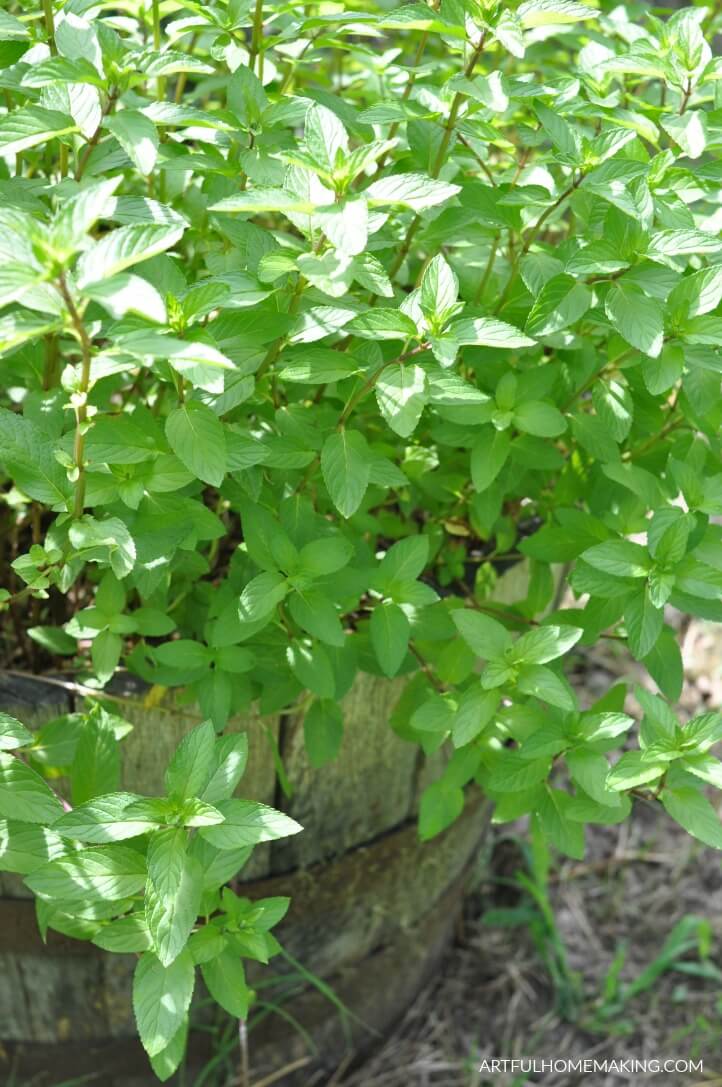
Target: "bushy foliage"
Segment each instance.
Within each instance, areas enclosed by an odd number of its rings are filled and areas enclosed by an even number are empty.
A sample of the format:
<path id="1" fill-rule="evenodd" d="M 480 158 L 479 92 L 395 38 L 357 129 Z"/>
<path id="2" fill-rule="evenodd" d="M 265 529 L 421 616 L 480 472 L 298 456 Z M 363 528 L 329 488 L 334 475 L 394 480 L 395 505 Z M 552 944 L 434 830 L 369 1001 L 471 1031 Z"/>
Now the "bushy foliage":
<path id="1" fill-rule="evenodd" d="M 84 0 L 34 7 L 14 1 L 0 14 L 3 114 L 0 118 L 0 343 L 6 384 L 0 426 L 4 472 L 6 662 L 51 667 L 63 656 L 100 690 L 121 664 L 157 688 L 182 688 L 212 724 L 193 733 L 202 772 L 154 801 L 108 791 L 107 775 L 65 816 L 35 771 L 13 755 L 2 756 L 0 786 L 28 801 L 3 831 L 39 837 L 22 867 L 40 898 L 54 898 L 53 921 L 120 949 L 142 950 L 139 1007 L 155 1005 L 165 983 L 189 1002 L 194 965 L 244 954 L 237 902 L 219 889 L 232 868 L 205 851 L 253 844 L 224 826 L 243 801 L 207 793 L 225 758 L 240 759 L 226 723 L 256 704 L 264 714 L 299 708 L 313 765 L 334 759 L 343 737 L 342 700 L 358 672 L 409 677 L 391 724 L 405 741 L 452 752 L 443 775 L 421 798 L 420 834 L 432 838 L 462 812 L 465 786 L 475 780 L 494 802 L 497 821 L 530 814 L 557 849 L 580 857 L 585 823 L 624 820 L 637 792 L 654 800 L 701 841 L 722 848 L 722 828 L 703 787 L 722 784 L 721 763 L 708 751 L 722 735 L 722 716 L 710 712 L 681 727 L 671 708 L 683 685 L 679 640 L 664 611 L 722 620 L 721 318 L 719 92 L 722 67 L 705 40 L 714 17 L 695 7 L 662 19 L 630 4 L 596 10 L 574 0 L 525 0 L 515 9 L 485 0 L 307 5 L 220 0 L 100 5 Z M 624 684 L 583 712 L 565 674 L 571 655 L 605 637 L 644 665 L 661 694 L 636 691 L 645 716 L 629 751 L 609 761 L 629 740 Z M 183 1019 L 146 1034 L 143 1040 L 166 1074 L 182 1053 Z M 67 888 L 106 882 L 107 857 L 118 896 L 81 914 Z M 530 576 L 518 599 L 502 606 L 493 599 L 498 572 L 523 560 Z M 194 907 L 208 891 L 230 923 L 195 927 Z M 85 727 L 106 738 L 120 727 L 97 707 Z M 130 827 L 141 849 L 118 844 L 109 827 Z M 574 592 L 574 607 L 559 608 L 565 578 Z M 275 813 L 269 835 L 296 830 Z M 76 786 L 92 776 L 87 751 Z M 198 870 L 213 869 L 210 891 Z"/>

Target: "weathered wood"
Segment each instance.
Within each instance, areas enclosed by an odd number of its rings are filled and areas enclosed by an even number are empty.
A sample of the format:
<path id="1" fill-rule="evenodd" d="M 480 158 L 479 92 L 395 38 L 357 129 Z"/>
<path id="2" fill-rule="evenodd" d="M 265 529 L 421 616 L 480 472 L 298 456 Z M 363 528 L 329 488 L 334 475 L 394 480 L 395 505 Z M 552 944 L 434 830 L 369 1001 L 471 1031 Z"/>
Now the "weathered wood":
<path id="1" fill-rule="evenodd" d="M 307 989 L 282 1002 L 283 1013 L 291 1018 L 282 1022 L 272 1014 L 257 1025 L 251 1022 L 250 1053 L 255 1078 L 285 1066 L 292 1060 L 308 1054 L 307 1045 L 297 1028 L 288 1027 L 288 1021 L 295 1021 L 314 1039 L 317 1053 L 313 1067 L 335 1068 L 349 1045 L 358 1057 L 373 1047 L 386 1034 L 435 971 L 448 944 L 460 910 L 463 875 L 448 887 L 444 895 L 415 923 L 398 930 L 392 941 L 379 947 L 373 954 L 357 962 L 347 964 L 325 980 L 336 996 L 356 1017 L 345 1023 L 330 1000 L 314 988 Z M 131 1037 L 100 1043 L 91 1039 L 81 1043 L 75 1034 L 67 1044 L 36 1043 L 24 1045 L 11 1042 L 0 1048 L 0 1075 L 11 1066 L 22 1081 L 32 1079 L 33 1087 L 54 1087 L 58 1080 L 92 1074 L 106 1087 L 156 1087 L 157 1081 L 151 1074 L 137 1038 Z M 193 1074 L 212 1056 L 212 1042 L 208 1033 L 191 1035 L 188 1066 Z M 306 1066 L 298 1077 L 283 1077 L 284 1087 L 306 1087 L 311 1066 Z"/>
<path id="2" fill-rule="evenodd" d="M 416 749 L 393 734 L 388 722 L 404 684 L 403 680 L 391 681 L 360 673 L 342 703 L 344 737 L 338 756 L 320 769 L 311 768 L 305 749 L 302 714 L 290 715 L 283 731 L 283 762 L 294 791 L 290 800 L 282 801 L 284 809 L 305 828 L 304 833 L 274 844 L 272 851 L 272 872 L 282 872 L 336 856 L 357 845 L 369 841 L 405 820 L 410 813 L 415 771 Z"/>

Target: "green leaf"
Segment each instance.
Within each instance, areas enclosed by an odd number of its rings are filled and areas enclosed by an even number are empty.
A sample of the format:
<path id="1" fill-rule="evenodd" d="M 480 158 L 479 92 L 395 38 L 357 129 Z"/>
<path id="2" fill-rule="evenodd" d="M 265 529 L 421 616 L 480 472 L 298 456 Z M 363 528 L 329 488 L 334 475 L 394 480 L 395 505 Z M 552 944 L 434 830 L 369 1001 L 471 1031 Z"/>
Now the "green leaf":
<path id="1" fill-rule="evenodd" d="M 462 788 L 450 785 L 442 781 L 437 781 L 425 789 L 421 796 L 419 814 L 419 835 L 422 841 L 430 840 L 455 822 L 462 812 L 464 807 L 464 793 Z"/>
<path id="2" fill-rule="evenodd" d="M 509 349 L 533 346 L 535 342 L 510 324 L 490 318 L 465 318 L 451 323 L 448 330 L 448 334 L 458 345 L 471 345 L 504 348 Z"/>
<path id="3" fill-rule="evenodd" d="M 76 278 L 80 288 L 115 275 L 133 265 L 150 259 L 174 246 L 183 235 L 184 226 L 175 224 L 133 224 L 121 227 L 106 234 L 83 254 L 78 262 Z"/>
<path id="4" fill-rule="evenodd" d="M 319 539 L 312 541 L 303 547 L 299 555 L 299 571 L 315 578 L 335 573 L 347 565 L 353 554 L 353 547 L 348 540 L 339 536 Z"/>
<path id="5" fill-rule="evenodd" d="M 0 355 L 28 341 L 36 339 L 59 328 L 61 323 L 57 318 L 49 316 L 38 316 L 23 312 L 8 314 L 0 318 Z M 39 501 L 52 501 L 52 498 L 40 498 Z"/>
<path id="6" fill-rule="evenodd" d="M 472 448 L 470 465 L 471 477 L 475 490 L 480 493 L 486 491 L 496 479 L 508 458 L 511 446 L 510 436 L 507 431 L 498 431 L 491 427 L 484 427 L 480 432 Z"/>
<path id="7" fill-rule="evenodd" d="M 167 642 L 156 647 L 154 653 L 157 661 L 165 667 L 183 670 L 187 672 L 191 672 L 209 668 L 212 658 L 212 653 L 207 647 L 189 639 L 180 639 Z"/>
<path id="8" fill-rule="evenodd" d="M 595 713 L 591 712 L 583 715 L 580 730 L 585 739 L 589 743 L 616 737 L 627 731 L 634 723 L 634 719 L 624 713 L 604 712 Z"/>
<path id="9" fill-rule="evenodd" d="M 396 366 L 387 367 L 378 378 L 375 388 L 376 399 L 381 413 L 391 429 L 402 437 L 409 437 L 415 429 L 428 399 L 426 374 L 422 367 L 412 364 L 401 363 Z"/>
<path id="10" fill-rule="evenodd" d="M 686 757 L 679 763 L 680 767 L 718 789 L 722 788 L 722 761 L 707 754 L 694 754 Z"/>
<path id="11" fill-rule="evenodd" d="M 499 704 L 499 698 L 497 692 L 471 688 L 463 694 L 459 701 L 457 712 L 454 716 L 452 726 L 452 740 L 455 747 L 459 748 L 469 743 L 479 735 L 493 719 Z"/>
<path id="12" fill-rule="evenodd" d="M 307 643 L 294 641 L 286 647 L 286 657 L 291 670 L 301 685 L 322 698 L 334 698 L 336 694 L 336 680 L 329 656 L 323 646 L 318 643 Z"/>
<path id="13" fill-rule="evenodd" d="M 715 810 L 709 800 L 700 791 L 690 787 L 663 788 L 660 798 L 668 814 L 689 833 L 707 845 L 717 849 L 722 849 L 722 826 Z"/>
<path id="14" fill-rule="evenodd" d="M 63 837 L 92 844 L 101 844 L 124 840 L 142 835 L 160 826 L 160 821 L 149 813 L 145 815 L 126 815 L 127 810 L 140 799 L 137 795 L 124 792 L 117 792 L 91 799 L 67 812 L 53 824 L 53 830 Z"/>
<path id="15" fill-rule="evenodd" d="M 309 199 L 298 196 L 279 188 L 263 188 L 246 190 L 224 198 L 211 205 L 208 210 L 214 212 L 241 212 L 262 213 L 279 211 L 285 214 L 301 214 L 312 215 L 318 205 Z"/>
<path id="16" fill-rule="evenodd" d="M 341 708 L 336 701 L 325 699 L 315 699 L 304 716 L 304 741 L 309 760 L 313 767 L 318 768 L 333 760 L 338 753 L 343 739 L 343 718 Z"/>
<path id="17" fill-rule="evenodd" d="M 136 1021 L 142 1044 L 151 1057 L 157 1056 L 171 1043 L 185 1021 L 194 989 L 195 969 L 190 952 L 186 949 L 168 966 L 164 966 L 152 952 L 145 952 L 139 960 L 135 970 L 133 982 L 133 1005 Z"/>
<path id="18" fill-rule="evenodd" d="M 268 620 L 274 612 L 277 606 L 285 597 L 288 591 L 288 584 L 286 579 L 282 574 L 272 571 L 267 571 L 254 578 L 246 585 L 241 594 L 239 604 L 239 616 L 243 622 L 262 622 Z"/>
<path id="19" fill-rule="evenodd" d="M 590 307 L 592 299 L 591 293 L 586 286 L 569 275 L 562 274 L 551 279 L 543 287 L 533 306 L 526 323 L 526 329 L 531 336 L 538 337 L 552 334 L 567 328 L 580 318 Z"/>
<path id="20" fill-rule="evenodd" d="M 397 674 L 407 653 L 410 630 L 409 620 L 404 612 L 398 605 L 388 602 L 375 605 L 370 622 L 370 638 L 378 662 L 386 676 L 391 677 Z"/>
<path id="21" fill-rule="evenodd" d="M 252 994 L 246 984 L 244 971 L 240 956 L 228 947 L 221 954 L 209 961 L 201 964 L 201 970 L 205 984 L 214 1000 L 236 1019 L 247 1020 Z"/>
<path id="22" fill-rule="evenodd" d="M 222 425 L 212 410 L 200 401 L 188 401 L 172 410 L 166 419 L 165 430 L 171 448 L 188 470 L 205 482 L 217 487 L 222 483 L 226 472 L 226 444 Z"/>
<path id="23" fill-rule="evenodd" d="M 359 364 L 353 357 L 336 350 L 320 347 L 310 347 L 284 352 L 283 359 L 285 364 L 278 375 L 282 380 L 296 383 L 321 385 L 344 379 L 358 372 Z"/>
<path id="24" fill-rule="evenodd" d="M 325 643 L 333 646 L 342 647 L 345 642 L 345 635 L 337 609 L 330 599 L 321 592 L 314 589 L 299 589 L 290 595 L 289 608 L 292 618 L 305 631 Z"/>
<path id="25" fill-rule="evenodd" d="M 489 790 L 494 794 L 524 791 L 546 779 L 551 766 L 549 758 L 525 759 L 517 752 L 503 750 L 490 755 L 485 779 Z"/>
<path id="26" fill-rule="evenodd" d="M 569 626 L 541 626 L 521 636 L 515 643 L 513 647 L 513 657 L 515 661 L 532 664 L 543 664 L 562 656 L 578 642 L 583 633 L 582 629 Z"/>
<path id="27" fill-rule="evenodd" d="M 29 106 L 22 109 L 10 111 L 0 122 L 0 150 L 4 155 L 17 154 L 59 136 L 77 132 L 78 128 L 72 117 L 59 111 L 36 106 Z"/>
<path id="28" fill-rule="evenodd" d="M 529 400 L 518 405 L 514 410 L 513 419 L 516 426 L 522 431 L 540 437 L 554 437 L 564 432 L 567 425 L 564 416 L 550 402 Z"/>
<path id="29" fill-rule="evenodd" d="M 573 818 L 573 809 L 574 799 L 561 790 L 547 787 L 542 795 L 538 808 L 539 823 L 544 834 L 553 845 L 563 853 L 575 859 L 582 859 L 584 855 L 584 833 L 582 824 Z"/>
<path id="30" fill-rule="evenodd" d="M 19 721 L 5 713 L 0 713 L 0 750 L 12 750 L 30 745 L 33 741 L 33 736 Z"/>
<path id="31" fill-rule="evenodd" d="M 594 800 L 603 806 L 620 807 L 620 798 L 617 792 L 610 790 L 607 784 L 609 765 L 604 755 L 582 748 L 578 748 L 567 753 L 566 760 L 572 780 Z"/>
<path id="32" fill-rule="evenodd" d="M 112 721 L 108 715 L 99 707 L 91 712 L 82 723 L 71 771 L 73 805 L 77 807 L 86 801 L 117 790 L 120 784 L 120 752 Z"/>
<path id="33" fill-rule="evenodd" d="M 629 751 L 622 755 L 610 772 L 607 781 L 609 788 L 616 790 L 626 790 L 656 781 L 661 777 L 667 768 L 666 764 L 655 763 L 645 759 L 642 751 Z"/>
<path id="34" fill-rule="evenodd" d="M 202 871 L 197 860 L 189 855 L 187 833 L 182 829 L 170 827 L 152 834 L 147 853 L 148 877 L 145 894 L 145 914 L 147 927 L 153 941 L 153 950 L 163 967 L 169 967 L 184 950 L 198 916 L 203 885 Z"/>
<path id="35" fill-rule="evenodd" d="M 627 343 L 653 358 L 658 357 L 662 351 L 664 330 L 663 311 L 657 302 L 646 296 L 638 287 L 614 285 L 608 292 L 605 302 L 605 311 L 613 326 Z"/>
<path id="36" fill-rule="evenodd" d="M 462 637 L 476 655 L 488 660 L 502 657 L 511 644 L 511 636 L 501 623 L 490 617 L 479 612 L 464 609 L 454 610 L 451 616 L 455 626 Z"/>
<path id="37" fill-rule="evenodd" d="M 363 191 L 371 207 L 401 206 L 420 212 L 445 202 L 461 191 L 458 185 L 434 179 L 419 173 L 392 174 L 373 182 Z"/>
<path id="38" fill-rule="evenodd" d="M 53 860 L 35 871 L 26 881 L 31 890 L 40 897 L 51 901 L 56 900 L 79 907 L 89 900 L 114 901 L 132 897 L 144 887 L 146 876 L 146 864 L 143 855 L 128 847 L 115 844 L 84 851 L 74 855 Z"/>
<path id="39" fill-rule="evenodd" d="M 629 647 L 636 659 L 642 659 L 650 653 L 662 631 L 664 620 L 664 614 L 662 609 L 654 606 L 651 600 L 648 588 L 644 587 L 641 591 L 637 591 L 625 602 L 624 617 Z"/>
<path id="40" fill-rule="evenodd" d="M 396 583 L 409 581 L 418 578 L 423 572 L 427 564 L 429 555 L 429 538 L 422 535 L 413 535 L 392 544 L 382 559 L 378 572 L 378 582 L 382 589 L 391 591 L 391 587 Z"/>
<path id="41" fill-rule="evenodd" d="M 421 306 L 425 313 L 440 318 L 450 310 L 457 301 L 459 284 L 457 277 L 442 254 L 437 254 L 429 262 L 424 272 L 421 282 Z"/>
<path id="42" fill-rule="evenodd" d="M 131 313 L 163 325 L 167 319 L 166 307 L 160 294 L 153 286 L 139 276 L 128 273 L 120 273 L 100 282 L 88 285 L 83 289 L 86 296 L 101 304 L 112 317 L 119 318 Z"/>
<path id="43" fill-rule="evenodd" d="M 366 439 L 359 431 L 344 429 L 329 436 L 324 443 L 321 455 L 321 468 L 325 485 L 334 505 L 344 518 L 350 518 L 359 507 L 368 487 L 371 458 Z"/>
<path id="44" fill-rule="evenodd" d="M 105 125 L 128 155 L 140 173 L 146 176 L 152 172 L 157 159 L 159 140 L 156 128 L 150 119 L 138 110 L 125 109 L 110 116 L 105 120 Z"/>
<path id="45" fill-rule="evenodd" d="M 53 220 L 51 233 L 53 248 L 72 254 L 84 244 L 87 234 L 99 219 L 109 217 L 117 205 L 114 195 L 122 179 L 118 176 L 85 183 L 73 196 L 63 200 Z"/>
<path id="46" fill-rule="evenodd" d="M 150 1058 L 152 1069 L 158 1079 L 163 1082 L 170 1078 L 179 1066 L 185 1055 L 187 1043 L 188 1025 L 187 1020 L 178 1030 L 169 1043 L 161 1051 Z"/>
<path id="47" fill-rule="evenodd" d="M 165 772 L 164 781 L 168 795 L 182 799 L 201 795 L 208 784 L 215 755 L 215 730 L 212 722 L 207 721 L 193 729 L 181 740 Z"/>
<path id="48" fill-rule="evenodd" d="M 722 714 L 714 711 L 696 716 L 683 726 L 683 748 L 692 749 L 698 752 L 705 752 L 722 738 Z"/>
<path id="49" fill-rule="evenodd" d="M 32 823 L 44 823 L 51 824 L 63 814 L 62 805 L 50 788 L 37 773 L 15 756 L 0 752 L 0 816 Z"/>
<path id="50" fill-rule="evenodd" d="M 585 550 L 581 557 L 594 568 L 617 577 L 627 577 L 640 578 L 647 577 L 651 566 L 651 560 L 645 548 L 638 544 L 619 539 L 606 541 Z"/>
<path id="51" fill-rule="evenodd" d="M 517 15 L 524 28 L 543 27 L 549 25 L 563 25 L 589 19 L 596 18 L 598 14 L 596 10 L 575 0 L 525 0 L 517 9 Z"/>
<path id="52" fill-rule="evenodd" d="M 348 136 L 343 125 L 335 113 L 314 101 L 308 108 L 305 119 L 304 132 L 306 147 L 313 158 L 328 174 L 333 175 L 337 167 L 342 164 L 348 154 Z"/>
<path id="53" fill-rule="evenodd" d="M 275 840 L 298 833 L 303 829 L 297 822 L 284 814 L 268 806 L 248 800 L 231 799 L 218 805 L 225 818 L 224 823 L 216 826 L 200 828 L 198 834 L 217 849 L 228 850 Z"/>
<path id="54" fill-rule="evenodd" d="M 416 337 L 417 331 L 414 322 L 400 310 L 380 307 L 354 317 L 346 326 L 350 333 L 363 339 L 380 340 L 405 340 L 411 337 Z"/>
<path id="55" fill-rule="evenodd" d="M 230 799 L 245 771 L 248 759 L 248 736 L 244 733 L 231 733 L 216 739 L 210 776 L 200 796 L 206 802 L 214 805 L 223 800 Z"/>
<path id="56" fill-rule="evenodd" d="M 28 875 L 51 860 L 66 855 L 69 851 L 67 845 L 58 833 L 41 825 L 12 820 L 2 819 L 0 823 L 0 868 L 4 871 Z"/>
<path id="57" fill-rule="evenodd" d="M 520 670 L 518 678 L 518 688 L 522 693 L 532 695 L 540 700 L 567 711 L 573 711 L 576 707 L 574 696 L 567 684 L 552 670 L 540 664 L 525 664 Z"/>
<path id="58" fill-rule="evenodd" d="M 534 108 L 544 130 L 558 150 L 567 160 L 578 161 L 580 157 L 581 143 L 579 132 L 566 123 L 557 111 L 550 109 L 541 103 L 536 103 Z"/>

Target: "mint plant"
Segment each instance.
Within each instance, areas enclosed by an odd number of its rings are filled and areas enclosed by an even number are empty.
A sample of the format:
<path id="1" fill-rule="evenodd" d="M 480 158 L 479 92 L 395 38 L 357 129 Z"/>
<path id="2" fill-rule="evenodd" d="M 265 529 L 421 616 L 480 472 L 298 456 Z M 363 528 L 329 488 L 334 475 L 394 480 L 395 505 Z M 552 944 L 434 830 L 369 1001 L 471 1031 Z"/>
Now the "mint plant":
<path id="1" fill-rule="evenodd" d="M 218 1001 L 243 1016 L 240 957 L 274 948 L 265 931 L 281 907 L 246 903 L 219 889 L 241 867 L 245 846 L 298 828 L 232 796 L 242 755 L 228 720 L 249 710 L 302 713 L 309 761 L 319 768 L 336 756 L 343 738 L 343 699 L 358 672 L 407 679 L 390 726 L 428 755 L 445 750 L 445 771 L 421 796 L 420 835 L 431 839 L 459 816 L 469 782 L 483 787 L 499 821 L 528 814 L 555 848 L 580 857 L 586 824 L 622 821 L 641 794 L 707 844 L 722 848 L 722 829 L 705 787 L 720 786 L 721 715 L 713 711 L 680 725 L 672 708 L 682 689 L 682 662 L 674 615 L 722 621 L 722 468 L 719 63 L 708 45 L 720 15 L 692 6 L 666 16 L 568 0 L 526 0 L 513 9 L 490 0 L 314 7 L 245 0 L 158 2 L 117 11 L 80 0 L 8 3 L 0 14 L 0 307 L 0 351 L 6 377 L 0 416 L 3 493 L 2 664 L 41 672 L 64 663 L 100 692 L 121 665 L 157 689 L 179 688 L 207 719 L 169 767 L 166 798 L 138 799 L 96 770 L 123 728 L 93 708 L 82 736 L 56 724 L 53 743 L 78 747 L 53 765 L 13 721 L 3 727 L 19 754 L 2 756 L 3 849 L 38 896 L 42 923 L 141 953 L 135 1001 L 142 1040 L 163 1075 L 179 1060 L 195 962 Z M 570 658 L 609 638 L 644 667 L 659 696 L 637 688 L 641 725 L 625 712 L 625 684 L 585 708 L 566 678 Z M 493 598 L 500 571 L 523 561 L 530 576 L 513 602 Z M 71 770 L 67 813 L 42 778 L 55 765 Z M 177 1018 L 151 1022 L 165 982 L 174 987 Z M 574 595 L 563 608 L 559 579 Z"/>
<path id="2" fill-rule="evenodd" d="M 300 832 L 299 824 L 268 806 L 232 796 L 246 767 L 248 744 L 244 732 L 219 736 L 210 720 L 193 729 L 181 742 L 165 772 L 165 797 L 145 797 L 118 790 L 120 766 L 118 739 L 131 727 L 96 704 L 88 714 L 50 723 L 34 735 L 7 714 L 0 715 L 0 858 L 4 870 L 21 874 L 36 897 L 38 921 L 43 934 L 49 928 L 96 944 L 109 952 L 138 954 L 133 987 L 133 1004 L 140 1037 L 158 1077 L 164 1081 L 174 1072 L 184 1055 L 197 966 L 212 997 L 230 1014 L 245 1021 L 254 994 L 246 982 L 242 958 L 264 963 L 280 949 L 270 930 L 284 915 L 290 902 L 286 897 L 251 901 L 226 886 L 248 859 L 255 845 Z M 49 737 L 62 733 L 73 782 L 74 808 L 62 801 L 32 764 L 48 765 Z"/>

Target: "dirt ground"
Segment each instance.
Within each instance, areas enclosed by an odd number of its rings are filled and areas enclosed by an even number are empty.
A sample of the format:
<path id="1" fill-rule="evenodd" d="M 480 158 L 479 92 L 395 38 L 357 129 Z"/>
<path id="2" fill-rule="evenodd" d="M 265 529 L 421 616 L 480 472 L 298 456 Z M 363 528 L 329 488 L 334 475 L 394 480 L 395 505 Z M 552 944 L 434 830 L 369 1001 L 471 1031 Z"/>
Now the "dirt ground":
<path id="1" fill-rule="evenodd" d="M 691 839 L 659 810 L 637 804 L 630 824 L 589 830 L 585 861 L 554 860 L 547 889 L 554 921 L 545 920 L 531 893 L 516 884 L 515 872 L 527 868 L 528 848 L 521 826 L 497 828 L 491 845 L 491 876 L 487 864 L 468 898 L 464 926 L 440 976 L 419 998 L 387 1043 L 363 1067 L 347 1074 L 341 1069 L 323 1087 L 519 1087 L 531 1083 L 568 1087 L 582 1083 L 597 1087 L 645 1084 L 663 1087 L 722 1084 L 722 857 Z M 713 626 L 694 622 L 684 636 L 686 683 L 681 703 L 688 714 L 722 705 L 722 634 Z M 626 1070 L 592 1073 L 488 1074 L 479 1070 L 484 1060 L 533 1057 L 537 1059 L 680 1060 L 704 1061 L 704 1071 L 645 1074 Z M 594 660 L 582 662 L 577 680 L 587 704 L 619 678 L 638 679 L 625 658 L 595 649 Z"/>

